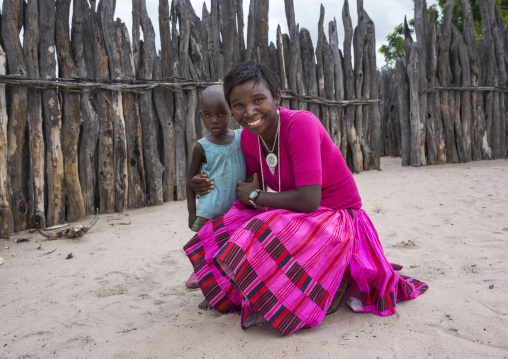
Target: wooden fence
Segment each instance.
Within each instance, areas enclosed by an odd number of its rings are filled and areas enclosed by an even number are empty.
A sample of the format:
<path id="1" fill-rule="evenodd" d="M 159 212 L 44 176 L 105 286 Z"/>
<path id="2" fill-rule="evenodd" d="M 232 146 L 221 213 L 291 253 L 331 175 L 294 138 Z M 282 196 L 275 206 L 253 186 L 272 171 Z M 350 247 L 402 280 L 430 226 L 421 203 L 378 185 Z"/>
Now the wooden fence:
<path id="1" fill-rule="evenodd" d="M 465 162 L 473 160 L 504 158 L 508 156 L 507 110 L 508 100 L 508 23 L 504 24 L 494 0 L 478 1 L 482 20 L 482 37 L 479 43 L 476 39 L 470 0 L 459 0 L 463 15 L 463 35 L 456 29 L 451 20 L 454 0 L 447 0 L 444 13 L 443 27 L 436 26 L 435 14 L 427 14 L 427 6 L 424 0 L 416 0 L 415 5 L 415 23 L 416 43 L 412 39 L 406 23 L 406 58 L 396 60 L 396 77 L 390 69 L 381 73 L 381 121 L 386 132 L 383 136 L 386 141 L 381 153 L 392 156 L 401 156 L 403 165 L 419 166 L 430 164 Z"/>
<path id="2" fill-rule="evenodd" d="M 308 110 L 318 115 L 354 172 L 379 167 L 381 137 L 376 63 L 374 25 L 363 8 L 363 0 L 357 0 L 359 22 L 354 32 L 348 2 L 344 2 L 342 18 L 345 34 L 343 53 L 339 49 L 336 20 L 329 23 L 327 39 L 324 26 L 324 8 L 321 8 L 318 43 L 314 49 L 309 31 L 296 25 L 292 0 L 285 1 L 289 35 L 277 28 L 276 44 L 268 42 L 268 0 L 250 0 L 246 40 L 242 0 L 211 0 L 211 9 L 203 8 L 200 20 L 188 0 L 159 1 L 159 28 L 161 48 L 157 54 L 155 46 L 155 32 L 147 13 L 145 0 L 133 0 L 133 26 L 131 39 L 123 22 L 113 19 L 115 0 L 73 0 L 71 26 L 69 26 L 71 0 L 29 0 L 24 4 L 18 0 L 3 0 L 1 20 L 0 81 L 0 235 L 35 226 L 35 213 L 42 212 L 48 225 L 76 220 L 99 209 L 101 214 L 184 199 L 187 168 L 195 141 L 204 133 L 198 114 L 198 98 L 204 87 L 219 82 L 234 65 L 249 60 L 261 62 L 275 70 L 282 86 L 283 106 Z M 23 43 L 18 39 L 22 27 L 24 32 Z"/>

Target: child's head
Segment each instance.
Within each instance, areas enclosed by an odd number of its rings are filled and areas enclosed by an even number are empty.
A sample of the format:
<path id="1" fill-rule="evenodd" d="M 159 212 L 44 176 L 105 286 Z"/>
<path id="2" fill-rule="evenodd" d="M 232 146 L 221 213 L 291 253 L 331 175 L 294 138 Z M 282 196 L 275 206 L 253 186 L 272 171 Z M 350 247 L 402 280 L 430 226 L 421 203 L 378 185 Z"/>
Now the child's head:
<path id="1" fill-rule="evenodd" d="M 206 129 L 214 136 L 219 136 L 228 130 L 231 117 L 231 112 L 229 107 L 225 100 L 224 96 L 223 87 L 219 85 L 214 85 L 206 88 L 202 93 L 200 100 L 200 115 Z"/>

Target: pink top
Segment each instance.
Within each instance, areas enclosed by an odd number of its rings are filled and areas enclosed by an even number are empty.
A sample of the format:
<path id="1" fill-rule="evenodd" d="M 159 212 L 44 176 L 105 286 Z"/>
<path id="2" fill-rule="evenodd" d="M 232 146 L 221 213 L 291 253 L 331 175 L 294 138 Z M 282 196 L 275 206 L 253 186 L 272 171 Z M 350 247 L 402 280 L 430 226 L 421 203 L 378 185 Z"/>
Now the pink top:
<path id="1" fill-rule="evenodd" d="M 280 136 L 281 140 L 280 149 L 281 182 L 283 191 L 294 190 L 297 186 L 310 185 L 321 185 L 321 205 L 333 209 L 360 209 L 362 204 L 355 181 L 342 156 L 339 149 L 335 145 L 317 117 L 308 111 L 294 111 L 280 107 L 281 123 Z M 241 146 L 245 157 L 247 177 L 257 173 L 261 182 L 260 159 L 260 149 L 258 143 L 258 137 L 244 128 L 241 135 Z M 274 190 L 278 190 L 278 165 L 273 176 L 263 157 L 263 173 L 266 184 Z"/>

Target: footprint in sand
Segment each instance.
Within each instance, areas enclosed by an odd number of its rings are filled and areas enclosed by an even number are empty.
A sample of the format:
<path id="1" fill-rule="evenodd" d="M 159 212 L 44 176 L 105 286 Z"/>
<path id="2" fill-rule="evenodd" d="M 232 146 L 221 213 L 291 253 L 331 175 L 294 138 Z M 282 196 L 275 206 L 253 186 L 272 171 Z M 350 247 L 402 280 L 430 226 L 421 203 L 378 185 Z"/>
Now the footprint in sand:
<path id="1" fill-rule="evenodd" d="M 418 246 L 416 242 L 410 239 L 406 241 L 402 241 L 392 246 L 395 248 L 410 249 L 416 248 Z"/>

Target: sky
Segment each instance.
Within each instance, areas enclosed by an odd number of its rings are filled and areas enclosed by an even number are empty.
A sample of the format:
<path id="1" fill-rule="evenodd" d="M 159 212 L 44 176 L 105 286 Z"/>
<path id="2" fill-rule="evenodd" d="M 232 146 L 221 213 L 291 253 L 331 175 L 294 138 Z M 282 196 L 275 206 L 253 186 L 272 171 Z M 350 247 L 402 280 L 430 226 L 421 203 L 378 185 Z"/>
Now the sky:
<path id="1" fill-rule="evenodd" d="M 403 22 L 406 15 L 410 19 L 414 18 L 414 4 L 412 0 L 364 0 L 364 9 L 375 23 L 376 39 L 376 49 L 379 50 L 380 46 L 386 43 L 386 36 L 393 31 L 395 27 Z M 320 1 L 308 0 L 293 0 L 294 4 L 296 21 L 301 26 L 309 30 L 315 47 L 317 42 L 317 29 L 320 11 L 320 5 L 323 4 L 325 11 L 324 28 L 328 35 L 328 24 L 335 17 L 338 24 L 339 46 L 342 50 L 344 30 L 342 23 L 342 7 L 344 2 L 339 0 L 324 0 Z M 277 25 L 280 24 L 283 33 L 288 33 L 284 4 L 284 0 L 271 0 L 269 10 L 269 41 L 275 41 Z M 132 25 L 131 14 L 132 8 L 130 0 L 116 0 L 115 20 L 118 16 L 125 23 L 130 32 Z M 158 6 L 159 0 L 146 0 L 147 10 L 153 24 L 156 34 L 156 47 L 160 48 L 160 43 L 158 31 Z M 357 23 L 357 9 L 355 0 L 349 0 L 350 11 L 354 28 Z M 203 4 L 203 0 L 190 0 L 197 15 L 201 17 Z M 246 27 L 250 0 L 243 0 L 244 10 L 244 22 Z M 383 55 L 377 51 L 376 63 L 379 68 L 385 64 Z M 435 4 L 438 0 L 427 0 L 427 6 Z M 210 0 L 205 0 L 206 6 L 210 10 Z"/>

